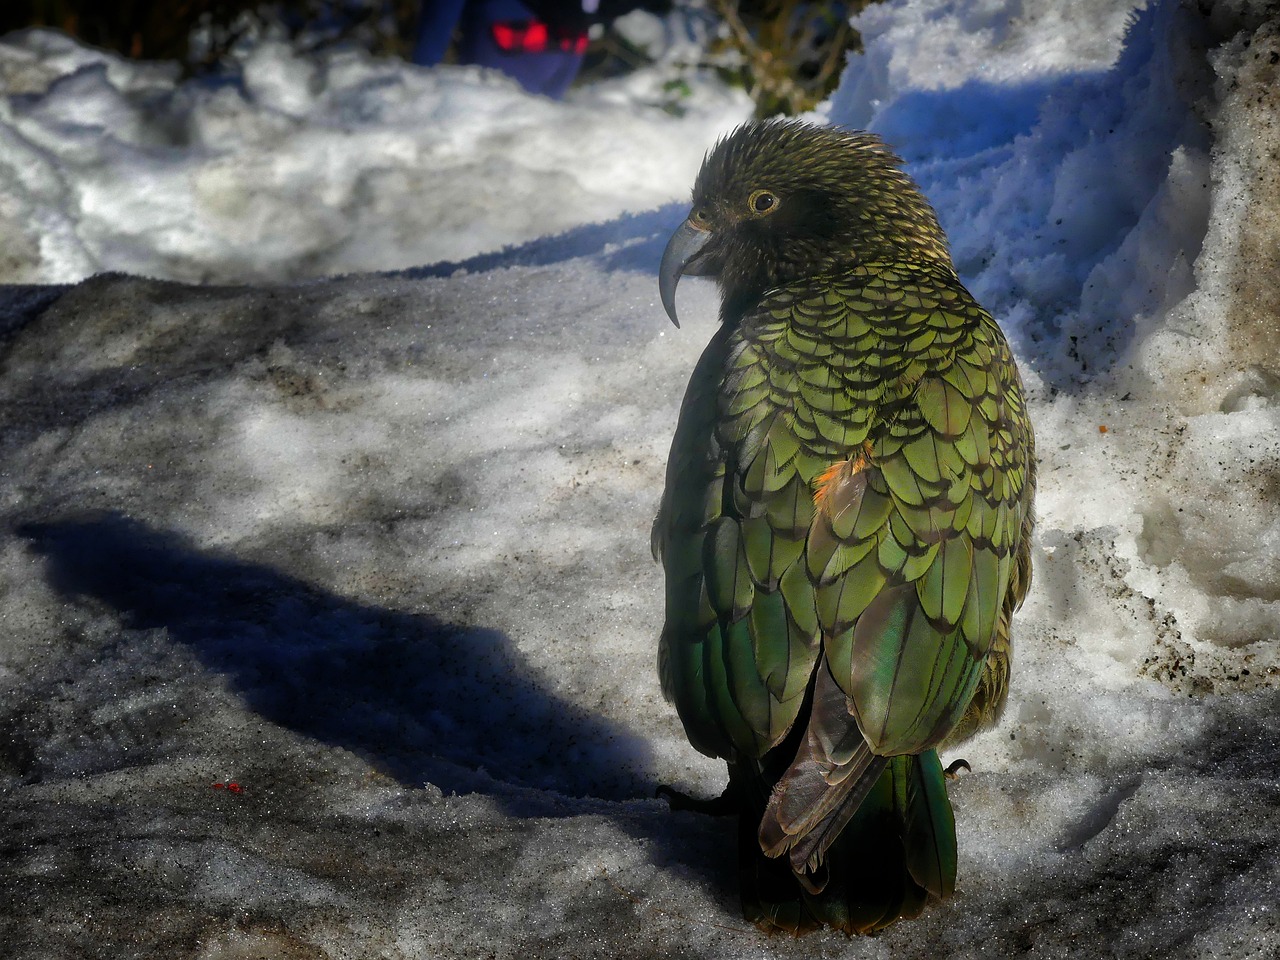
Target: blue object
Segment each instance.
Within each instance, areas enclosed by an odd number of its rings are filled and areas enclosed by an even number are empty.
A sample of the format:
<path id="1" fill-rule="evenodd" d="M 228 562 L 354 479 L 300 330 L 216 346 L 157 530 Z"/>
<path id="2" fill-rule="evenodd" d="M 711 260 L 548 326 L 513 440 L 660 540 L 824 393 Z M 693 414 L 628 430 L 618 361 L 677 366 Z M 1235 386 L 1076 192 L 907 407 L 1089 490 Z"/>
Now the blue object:
<path id="1" fill-rule="evenodd" d="M 456 27 L 461 29 L 457 47 L 458 62 L 498 69 L 518 80 L 530 92 L 558 98 L 564 95 L 579 71 L 587 43 L 587 17 L 581 4 L 564 4 L 564 17 L 550 18 L 538 15 L 519 0 L 425 0 L 413 57 L 415 64 L 430 65 L 441 62 L 449 48 Z"/>
<path id="2" fill-rule="evenodd" d="M 412 56 L 412 62 L 426 67 L 442 62 L 451 43 L 453 34 L 467 0 L 423 0 L 415 45 Z"/>

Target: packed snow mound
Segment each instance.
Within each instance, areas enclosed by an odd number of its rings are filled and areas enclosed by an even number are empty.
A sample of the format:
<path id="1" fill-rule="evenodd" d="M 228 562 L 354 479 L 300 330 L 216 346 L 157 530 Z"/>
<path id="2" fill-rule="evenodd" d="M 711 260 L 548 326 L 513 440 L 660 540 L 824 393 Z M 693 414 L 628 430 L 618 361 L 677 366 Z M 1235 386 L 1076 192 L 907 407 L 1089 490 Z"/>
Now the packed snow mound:
<path id="1" fill-rule="evenodd" d="M 175 69 L 88 50 L 56 32 L 32 30 L 0 42 L 0 283 L 66 283 L 108 270 L 193 282 L 278 282 L 455 260 L 684 198 L 703 155 L 707 132 L 729 129 L 750 113 L 745 95 L 697 82 L 679 120 L 662 111 L 660 83 L 652 71 L 574 93 L 567 103 L 530 95 L 503 74 L 463 67 L 421 68 L 348 50 L 302 57 L 281 41 L 262 40 L 246 52 L 235 73 L 219 80 L 177 81 Z"/>
<path id="2" fill-rule="evenodd" d="M 982 70 L 939 87 L 932 75 L 899 77 L 893 66 L 901 52 L 893 41 L 904 25 L 885 21 L 882 7 L 869 25 L 867 70 L 855 61 L 831 105 L 831 119 L 851 124 L 864 123 L 898 148 L 941 215 L 960 272 L 977 296 L 1000 320 L 1037 374 L 1056 386 L 1103 372 L 1122 359 L 1135 332 L 1134 316 L 1163 313 L 1192 290 L 1191 268 L 1206 230 L 1209 198 L 1209 131 L 1193 107 L 1209 93 L 1209 69 L 1201 51 L 1207 30 L 1199 16 L 1168 2 L 1128 15 L 1121 54 L 1109 65 L 1087 59 L 1071 72 L 1054 69 L 1054 57 L 1034 60 L 1040 69 L 1005 78 L 1008 51 L 1002 49 Z M 928 4 L 907 4 L 923 33 L 915 42 L 943 47 L 957 13 L 931 18 Z M 1116 14 L 1085 8 L 1080 13 L 1101 19 L 1100 37 L 1114 29 Z M 898 94 L 890 100 L 876 98 L 877 90 L 892 83 Z M 1011 44 L 1040 50 L 1042 40 Z"/>
<path id="3" fill-rule="evenodd" d="M 937 205 L 965 279 L 1006 323 L 1028 382 L 1041 459 L 1035 585 L 1015 624 L 1015 679 L 1003 722 L 962 747 L 974 770 L 951 784 L 961 851 L 957 897 L 873 939 L 766 939 L 739 919 L 732 822 L 669 811 L 650 795 L 657 782 L 709 796 L 724 785 L 724 766 L 695 754 L 659 690 L 654 662 L 663 588 L 647 542 L 684 381 L 716 321 L 713 286 L 681 284 L 682 331 L 666 324 L 653 275 L 673 206 L 569 231 L 552 219 L 519 249 L 412 272 L 288 286 L 202 287 L 108 274 L 65 288 L 6 288 L 0 298 L 0 592 L 0 818 L 9 853 L 0 862 L 0 939 L 5 956 L 587 958 L 1274 957 L 1280 942 L 1280 510 L 1278 134 L 1280 37 L 1260 6 L 1219 3 L 1208 16 L 1166 1 L 1129 20 L 1125 3 L 1059 5 L 1049 14 L 991 0 L 908 0 L 863 14 L 867 54 L 853 61 L 826 115 L 889 135 Z M 171 79 L 70 48 L 27 57 L 6 103 L 53 104 L 58 78 L 103 69 L 122 97 L 201 98 Z M 61 159 L 13 167 L 46 193 L 37 245 L 78 242 L 83 219 Z M 44 159 L 117 150 L 119 180 L 152 172 L 154 158 L 68 132 L 30 150 Z M 510 164 L 509 143 L 475 119 L 475 161 Z M 280 54 L 262 73 L 323 75 L 323 62 Z M 476 93 L 475 76 L 441 73 L 440 103 Z M 311 102 L 286 84 L 271 95 L 278 115 Z M 269 262 L 276 239 L 245 237 L 242 257 Z M 246 109 L 228 143 L 249 144 L 262 116 Z M 350 151 L 376 152 L 373 127 L 352 127 Z M 691 156 L 715 139 L 714 121 L 692 129 Z M 116 226 L 153 238 L 151 213 Z M 295 164 L 297 196 L 310 195 L 311 167 Z"/>
<path id="4" fill-rule="evenodd" d="M 1019 49 L 1031 41 L 1007 41 L 977 77 L 896 76 L 897 96 L 883 101 L 866 96 L 895 79 L 896 37 L 912 22 L 936 43 L 957 14 L 951 7 L 910 3 L 899 20 L 880 9 L 867 24 L 868 71 L 853 63 L 829 110 L 836 122 L 859 116 L 901 150 L 949 231 L 960 274 L 1010 334 L 1038 407 L 1040 581 L 1054 567 L 1094 582 L 1098 637 L 1178 691 L 1221 691 L 1280 685 L 1276 496 L 1280 459 L 1275 371 L 1280 370 L 1280 198 L 1273 145 L 1278 140 L 1277 25 L 1262 12 L 1219 5 L 1210 17 L 1178 3 L 1158 3 L 1129 17 L 1115 63 L 1066 74 L 1049 68 L 993 86 L 986 78 L 1007 45 Z M 1042 588 L 1029 601 L 1029 610 L 1078 602 Z"/>

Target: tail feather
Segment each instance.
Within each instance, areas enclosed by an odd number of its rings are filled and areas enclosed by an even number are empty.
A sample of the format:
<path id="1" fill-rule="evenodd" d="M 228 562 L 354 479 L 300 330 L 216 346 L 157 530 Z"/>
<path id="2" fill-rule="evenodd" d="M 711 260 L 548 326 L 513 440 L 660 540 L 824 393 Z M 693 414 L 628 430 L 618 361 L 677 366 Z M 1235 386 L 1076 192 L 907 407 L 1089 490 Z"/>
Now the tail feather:
<path id="1" fill-rule="evenodd" d="M 737 770 L 737 777 L 753 781 L 744 796 L 739 832 L 740 866 L 745 915 L 763 929 L 801 933 L 824 924 L 853 933 L 868 933 L 885 928 L 899 919 L 916 916 L 930 899 L 949 897 L 954 891 L 956 868 L 954 821 L 937 752 L 929 751 L 917 757 L 874 758 L 876 770 L 869 768 L 834 788 L 844 801 L 828 805 L 823 816 L 809 819 L 808 833 L 787 835 L 786 856 L 768 855 L 763 847 L 765 825 L 776 796 L 764 772 Z"/>
<path id="2" fill-rule="evenodd" d="M 794 759 L 777 779 L 760 822 L 759 843 L 766 855 L 774 857 L 789 853 L 794 869 L 816 871 L 827 849 L 878 778 L 886 760 L 873 754 L 850 714 L 848 699 L 826 668 L 818 668 L 810 691 L 808 717 L 795 749 Z"/>
<path id="3" fill-rule="evenodd" d="M 906 807 L 903 813 L 903 836 L 908 871 L 917 883 L 937 897 L 946 898 L 954 894 L 957 865 L 957 853 L 954 816 L 946 791 L 944 774 L 936 751 L 931 750 L 909 759 L 909 766 L 906 778 Z"/>
<path id="4" fill-rule="evenodd" d="M 844 829 L 879 779 L 888 762 L 887 758 L 870 755 L 870 760 L 860 775 L 842 781 L 828 790 L 829 799 L 824 805 L 824 813 L 820 820 L 805 819 L 805 828 L 791 839 L 789 858 L 793 870 L 799 874 L 816 872 L 822 864 L 827 851 Z"/>
<path id="5" fill-rule="evenodd" d="M 829 844 L 819 844 L 820 838 L 830 833 L 830 826 L 837 821 L 842 826 L 857 808 L 884 768 L 887 758 L 877 757 L 864 745 L 848 766 L 855 768 L 833 784 L 828 778 L 830 764 L 813 755 L 807 743 L 802 746 L 796 759 L 773 789 L 760 823 L 759 840 L 762 850 L 771 857 L 790 852 L 792 861 L 796 861 L 796 848 L 803 844 L 810 852 L 797 861 L 804 864 L 815 851 L 818 859 Z"/>

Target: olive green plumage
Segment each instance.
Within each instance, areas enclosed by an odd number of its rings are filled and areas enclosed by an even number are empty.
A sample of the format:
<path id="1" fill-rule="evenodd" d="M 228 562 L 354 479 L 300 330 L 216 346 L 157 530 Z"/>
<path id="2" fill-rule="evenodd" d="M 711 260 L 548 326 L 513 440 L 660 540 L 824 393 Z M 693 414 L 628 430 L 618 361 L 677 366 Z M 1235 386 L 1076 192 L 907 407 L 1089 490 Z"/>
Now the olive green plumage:
<path id="1" fill-rule="evenodd" d="M 891 153 L 872 135 L 773 121 L 742 126 L 711 151 L 695 184 L 693 213 L 669 245 L 662 267 L 663 299 L 674 319 L 674 285 L 682 273 L 714 274 L 723 290 L 722 322 L 692 374 L 674 439 L 653 544 L 666 572 L 666 619 L 658 655 L 662 682 L 697 750 L 729 761 L 731 795 L 740 810 L 744 909 L 761 927 L 801 931 L 823 923 L 858 933 L 878 929 L 955 889 L 955 827 L 936 750 L 995 722 L 1006 698 L 1010 658 L 1010 617 L 1029 587 L 1034 466 L 1032 433 L 1014 360 L 999 328 L 959 282 L 934 213 Z"/>

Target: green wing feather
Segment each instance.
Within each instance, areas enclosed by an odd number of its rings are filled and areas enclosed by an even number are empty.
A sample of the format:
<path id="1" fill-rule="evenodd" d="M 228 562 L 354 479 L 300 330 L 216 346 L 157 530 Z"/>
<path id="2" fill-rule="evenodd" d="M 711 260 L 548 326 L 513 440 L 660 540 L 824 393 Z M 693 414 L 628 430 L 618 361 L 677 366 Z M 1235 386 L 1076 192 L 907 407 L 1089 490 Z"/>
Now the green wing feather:
<path id="1" fill-rule="evenodd" d="M 773 291 L 738 325 L 719 329 L 691 379 L 669 461 L 667 489 L 654 529 L 654 548 L 667 570 L 667 617 L 659 650 L 664 692 L 675 702 L 694 747 L 747 770 L 769 792 L 760 799 L 759 850 L 789 862 L 813 914 L 846 929 L 875 929 L 955 890 L 955 826 L 936 750 L 993 722 L 1004 703 L 1010 658 L 1009 617 L 1029 586 L 1033 450 L 1020 381 L 999 329 L 944 265 L 869 265 Z M 824 863 L 853 835 L 861 850 L 885 829 L 902 838 L 898 879 L 889 883 L 846 870 L 828 891 Z M 843 861 L 861 864 L 865 849 Z"/>
<path id="2" fill-rule="evenodd" d="M 895 783 L 903 783 L 900 816 L 905 826 L 903 833 L 907 869 L 917 884 L 934 895 L 943 898 L 951 896 L 954 892 L 957 869 L 956 842 L 954 816 L 946 791 L 944 773 L 936 751 L 930 750 L 916 756 L 895 758 L 893 762 L 901 767 L 895 771 Z"/>
<path id="3" fill-rule="evenodd" d="M 690 382 L 669 461 L 667 487 L 654 531 L 654 548 L 667 568 L 667 618 L 660 645 L 660 671 L 665 692 L 676 704 L 693 745 L 706 754 L 728 758 L 761 756 L 783 739 L 796 720 L 821 644 L 812 586 L 799 565 L 814 510 L 808 486 L 796 469 L 798 445 L 780 412 L 769 364 L 760 363 L 752 345 L 723 328 L 710 343 Z"/>
<path id="4" fill-rule="evenodd" d="M 661 652 L 664 683 L 699 750 L 729 759 L 761 756 L 781 741 L 799 715 L 805 689 L 821 654 L 849 701 L 850 712 L 877 755 L 916 754 L 938 745 L 960 724 L 984 678 L 985 657 L 1007 622 L 1006 607 L 1029 529 L 1030 437 L 1016 371 L 999 329 L 943 266 L 865 266 L 848 274 L 775 291 L 737 327 L 719 330 L 692 378 L 670 459 L 667 491 L 655 529 L 655 547 L 668 569 L 667 621 Z"/>

